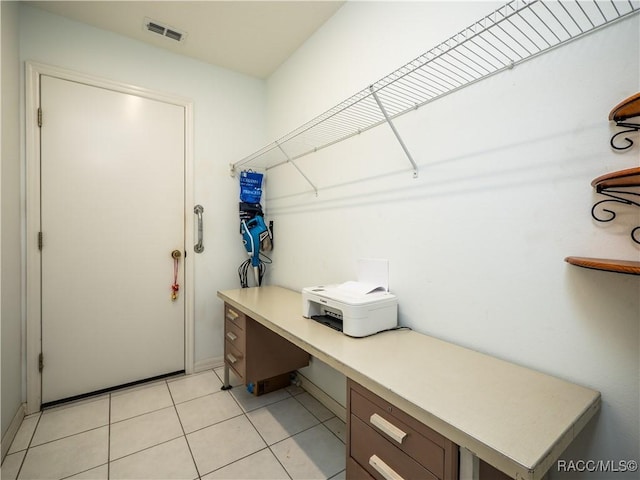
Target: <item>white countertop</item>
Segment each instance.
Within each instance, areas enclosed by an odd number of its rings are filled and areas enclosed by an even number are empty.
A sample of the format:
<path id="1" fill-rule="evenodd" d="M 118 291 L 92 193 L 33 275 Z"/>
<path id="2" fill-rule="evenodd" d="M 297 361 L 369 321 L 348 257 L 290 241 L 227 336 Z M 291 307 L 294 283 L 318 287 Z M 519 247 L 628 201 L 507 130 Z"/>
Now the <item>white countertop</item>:
<path id="1" fill-rule="evenodd" d="M 392 403 L 485 461 L 516 479 L 538 480 L 545 474 L 600 406 L 599 392 L 450 343 L 408 330 L 391 331 L 364 338 L 352 338 L 302 316 L 302 299 L 300 293 L 277 286 L 220 291 L 218 297 Z"/>

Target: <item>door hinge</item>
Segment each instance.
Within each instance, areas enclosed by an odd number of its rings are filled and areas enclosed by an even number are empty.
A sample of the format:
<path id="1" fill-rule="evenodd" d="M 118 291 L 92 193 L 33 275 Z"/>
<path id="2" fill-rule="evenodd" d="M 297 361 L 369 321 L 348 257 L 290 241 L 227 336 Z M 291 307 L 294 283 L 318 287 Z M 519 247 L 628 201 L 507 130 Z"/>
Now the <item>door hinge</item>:
<path id="1" fill-rule="evenodd" d="M 38 238 L 37 243 L 38 241 L 38 248 L 41 252 L 43 245 L 43 234 L 40 230 L 40 232 L 38 232 Z"/>
<path id="2" fill-rule="evenodd" d="M 39 372 L 42 372 L 43 370 L 44 364 L 43 357 L 43 353 L 40 353 L 38 359 L 38 364 Z"/>
<path id="3" fill-rule="evenodd" d="M 39 106 L 37 112 L 37 121 L 38 127 L 42 127 L 42 110 Z"/>

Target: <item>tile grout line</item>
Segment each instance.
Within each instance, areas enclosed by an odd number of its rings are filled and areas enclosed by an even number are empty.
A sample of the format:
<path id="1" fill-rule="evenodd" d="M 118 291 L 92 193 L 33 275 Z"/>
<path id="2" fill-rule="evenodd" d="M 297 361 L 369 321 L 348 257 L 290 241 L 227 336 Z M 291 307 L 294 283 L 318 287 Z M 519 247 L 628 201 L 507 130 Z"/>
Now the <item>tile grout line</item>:
<path id="1" fill-rule="evenodd" d="M 249 411 L 245 411 L 245 410 L 235 396 L 231 394 L 232 399 L 234 400 L 249 423 L 253 428 L 265 444 L 267 449 L 280 465 L 289 478 L 289 480 L 292 480 L 292 476 L 273 451 L 270 446 L 248 416 L 249 412 L 258 410 L 261 408 L 265 408 L 269 406 L 279 402 L 275 402 Z M 258 450 L 258 451 L 246 456 L 241 459 L 238 459 L 220 468 L 223 468 L 256 453 L 257 453 L 265 449 Z M 289 398 L 294 397 L 288 390 Z M 287 400 L 287 398 L 280 400 L 281 401 Z M 217 469 L 213 471 L 220 470 Z"/>
<path id="2" fill-rule="evenodd" d="M 270 452 L 282 467 L 291 480 L 292 477 L 289 472 L 274 452 L 271 447 L 275 445 L 318 426 L 321 425 L 327 430 L 344 445 L 344 443 L 341 438 L 326 425 L 325 422 L 338 417 L 333 413 L 331 417 L 324 421 L 319 418 L 315 413 L 296 397 L 303 394 L 301 393 L 294 395 L 287 389 L 288 397 L 249 411 L 244 410 L 237 399 L 232 394 L 232 397 L 240 407 L 244 416 L 245 416 L 254 429 L 265 443 Z M 318 423 L 274 443 L 270 445 L 265 439 L 253 423 L 249 417 L 249 413 L 263 408 L 267 408 L 278 403 L 289 399 L 290 398 L 295 399 L 297 403 L 301 405 Z M 342 469 L 331 476 L 334 477 L 343 471 Z M 304 388 L 304 393 L 308 393 Z M 322 404 L 318 401 L 321 405 L 325 408 Z"/>
<path id="3" fill-rule="evenodd" d="M 247 417 L 247 420 L 262 440 L 266 446 L 266 447 L 251 454 L 254 455 L 259 452 L 263 450 L 269 450 L 269 451 L 280 465 L 289 478 L 289 480 L 292 480 L 293 478 L 287 469 L 282 463 L 278 457 L 272 449 L 271 451 L 271 445 L 269 445 L 262 435 L 258 429 L 253 423 L 247 414 L 245 412 L 244 416 Z M 292 438 L 290 436 L 286 438 Z M 275 444 L 280 442 L 276 442 Z M 247 456 L 246 458 L 251 455 Z"/>
<path id="4" fill-rule="evenodd" d="M 206 426 L 201 427 L 187 433 L 185 432 L 185 436 L 193 434 L 217 425 L 219 425 L 230 420 L 235 419 L 243 415 L 243 413 L 239 413 L 241 414 L 234 415 L 230 417 L 223 420 L 218 421 L 214 423 L 205 425 Z"/>
<path id="5" fill-rule="evenodd" d="M 113 458 L 113 462 L 117 462 L 121 460 L 138 454 L 152 449 L 158 446 L 166 444 L 176 440 L 184 436 L 179 434 L 179 436 L 162 441 L 159 443 L 145 447 L 140 450 L 135 451 L 114 459 Z M 98 467 L 104 465 L 104 464 L 98 465 Z M 97 468 L 96 466 L 92 468 Z M 78 472 L 81 473 L 83 472 Z"/>
<path id="6" fill-rule="evenodd" d="M 108 399 L 108 422 L 106 426 L 108 430 L 107 441 L 107 456 L 106 463 L 100 464 L 96 466 L 90 467 L 85 470 L 79 472 L 73 473 L 61 479 L 64 480 L 80 474 L 85 473 L 105 465 L 107 466 L 107 480 L 109 479 L 110 475 L 110 442 L 111 420 L 111 392 L 107 393 Z M 60 440 L 73 437 L 73 436 L 91 431 L 100 429 L 104 427 L 104 425 L 73 434 L 41 444 L 42 445 L 54 442 Z"/>
<path id="7" fill-rule="evenodd" d="M 328 478 L 328 480 L 331 480 L 335 478 L 342 473 L 345 472 L 345 479 L 346 477 L 346 468 L 341 470 L 340 471 Z"/>
<path id="8" fill-rule="evenodd" d="M 40 411 L 38 414 L 38 419 L 35 427 L 30 439 L 20 466 L 16 475 L 16 479 L 19 477 L 27 457 L 27 453 L 34 448 L 36 448 L 47 445 L 85 433 L 103 428 L 106 425 L 102 425 L 58 438 L 53 439 L 34 446 L 33 441 L 37 430 L 43 417 L 44 411 Z M 86 472 L 106 464 L 101 464 L 89 468 L 83 471 L 73 473 L 68 476 L 62 478 L 69 478 L 75 475 Z M 107 450 L 109 453 L 109 445 L 107 445 Z M 107 469 L 109 461 L 107 457 Z M 109 411 L 110 409 L 110 401 L 109 403 Z M 107 425 L 108 429 L 109 425 Z"/>
<path id="9" fill-rule="evenodd" d="M 183 404 L 188 402 L 206 397 L 213 394 L 220 393 L 218 390 L 213 393 L 207 393 L 200 395 L 195 396 L 195 397 L 184 400 L 180 402 L 175 402 L 172 395 L 171 398 L 174 405 Z M 168 387 L 169 383 L 172 383 L 177 380 L 180 380 L 180 378 L 176 379 L 171 378 L 171 382 L 167 381 L 167 386 L 170 392 L 170 387 Z M 199 372 L 195 374 L 192 374 L 192 376 L 196 376 L 201 375 L 207 372 L 209 370 L 204 370 L 206 371 Z M 219 376 L 213 372 L 215 376 L 219 378 Z M 186 376 L 182 378 L 185 378 L 189 375 L 184 375 Z M 162 408 L 168 408 L 167 406 Z M 221 382 L 223 380 L 218 380 Z"/>
<path id="10" fill-rule="evenodd" d="M 29 445 L 28 449 L 37 448 L 42 446 L 47 445 L 79 435 L 103 428 L 108 425 L 99 425 L 91 428 L 73 433 L 41 443 L 37 445 Z"/>
<path id="11" fill-rule="evenodd" d="M 38 421 L 37 419 L 36 425 L 30 438 L 23 458 L 16 474 L 16 479 L 20 478 L 19 477 L 25 462 L 34 437 L 41 420 L 43 411 L 40 411 L 38 415 Z"/>
<path id="12" fill-rule="evenodd" d="M 151 410 L 134 415 L 130 417 L 124 418 L 120 420 L 114 421 L 111 423 L 116 424 L 121 423 L 134 419 L 150 414 L 159 412 L 163 410 L 168 409 L 172 407 L 172 405 L 169 405 L 162 407 Z"/>
<path id="13" fill-rule="evenodd" d="M 112 461 L 116 462 L 122 459 L 135 455 L 139 453 L 170 442 L 182 437 L 183 435 L 179 435 L 179 436 L 165 440 L 155 444 L 145 447 L 140 450 L 134 451 L 117 458 L 112 459 L 114 460 L 109 459 L 109 465 Z M 171 399 L 172 405 L 170 405 L 146 412 L 135 415 L 131 417 L 125 418 L 112 423 L 114 424 L 121 423 L 150 414 L 162 411 L 163 410 L 167 410 L 173 407 L 173 403 L 173 399 Z M 166 380 L 162 380 L 161 382 L 157 382 L 157 386 L 160 386 L 163 382 L 168 389 L 168 386 Z M 109 438 L 110 440 L 111 425 L 111 421 L 109 424 Z M 111 417 L 111 404 L 110 406 L 110 419 Z M 109 457 L 110 455 L 110 443 L 109 445 Z M 109 467 L 109 476 L 110 474 L 110 465 Z M 170 395 L 170 389 L 169 392 Z"/>
<path id="14" fill-rule="evenodd" d="M 89 472 L 92 470 L 96 469 L 105 465 L 107 465 L 107 469 L 108 467 L 108 462 L 92 467 L 88 468 L 85 470 L 79 472 L 73 473 L 67 476 L 61 478 L 60 480 L 66 480 L 75 476 L 85 473 Z"/>
<path id="15" fill-rule="evenodd" d="M 345 444 L 341 438 L 326 425 L 325 422 L 338 417 L 334 414 L 328 419 L 324 421 L 322 420 L 316 415 L 302 402 L 296 398 L 299 395 L 291 395 L 294 399 L 314 417 L 319 423 L 304 430 L 286 438 L 291 438 L 318 426 L 321 425 L 340 441 L 344 446 Z M 329 479 L 329 480 L 334 477 L 341 473 L 344 469 L 333 474 Z M 316 398 L 309 394 L 313 398 L 316 400 L 325 408 Z M 283 441 L 287 439 L 284 439 L 280 441 L 273 444 L 274 445 Z"/>
<path id="16" fill-rule="evenodd" d="M 253 409 L 245 411 L 242 404 L 238 398 L 232 394 L 229 394 L 240 409 L 240 413 L 224 421 L 244 415 L 258 435 L 263 441 L 266 446 L 245 456 L 218 468 L 214 469 L 211 473 L 226 467 L 264 450 L 268 449 L 290 480 L 292 476 L 272 450 L 272 446 L 280 443 L 295 436 L 318 426 L 322 425 L 328 430 L 339 440 L 342 441 L 339 436 L 324 423 L 338 417 L 334 415 L 330 418 L 324 421 L 302 402 L 300 399 L 296 398 L 300 393 L 297 395 L 286 389 L 287 396 L 281 399 Z M 297 403 L 301 405 L 318 423 L 303 430 L 276 442 L 272 445 L 268 445 L 265 439 L 249 417 L 250 413 L 260 409 L 267 408 L 276 404 L 287 400 L 294 397 Z M 202 476 L 196 463 L 194 455 L 188 440 L 186 431 L 177 409 L 177 404 L 171 391 L 169 378 L 162 381 L 170 396 L 171 403 L 180 424 L 182 435 L 160 443 L 166 443 L 177 439 L 182 436 L 185 440 L 197 474 L 196 480 L 201 480 Z M 42 420 L 43 412 L 39 412 L 36 424 L 30 438 L 16 475 L 18 479 L 25 464 L 27 455 L 31 449 L 41 445 L 45 445 L 60 440 L 101 428 L 101 427 L 92 428 L 43 443 L 37 446 L 33 446 L 34 439 Z M 108 405 L 108 426 L 107 463 L 107 479 L 111 478 L 111 465 L 110 450 L 112 425 L 119 422 L 112 422 L 113 418 L 113 407 L 112 403 L 114 398 L 113 393 L 107 393 Z M 133 418 L 158 411 L 168 407 L 166 407 L 132 417 Z M 221 381 L 218 374 L 213 370 L 214 375 Z M 342 470 L 334 474 L 332 478 L 344 471 Z M 182 404 L 191 400 L 195 400 L 195 398 L 179 403 Z M 241 390 L 242 386 L 238 386 L 236 390 Z M 210 394 L 195 397 L 200 398 Z M 158 445 L 155 445 L 147 448 L 152 448 Z M 207 428 L 212 425 L 210 425 L 202 428 Z M 139 452 L 133 452 L 131 455 Z M 128 420 L 127 418 L 120 421 Z"/>
<path id="17" fill-rule="evenodd" d="M 281 443 L 303 433 L 313 429 L 319 426 L 323 427 L 336 437 L 340 442 L 344 444 L 339 437 L 336 436 L 323 422 L 319 421 L 316 425 L 311 426 L 292 435 L 267 446 L 276 459 L 279 461 L 289 476 L 292 478 L 287 469 L 282 464 L 279 459 L 271 449 L 271 447 Z M 328 477 L 327 476 L 328 480 L 334 477 L 346 469 L 342 469 Z"/>
<path id="18" fill-rule="evenodd" d="M 282 466 L 289 477 L 292 478 L 288 471 L 277 456 L 273 451 L 271 447 L 281 443 L 303 433 L 313 429 L 319 426 L 323 426 L 325 428 L 331 433 L 338 438 L 339 441 L 344 444 L 339 437 L 336 436 L 323 422 L 319 421 L 320 422 L 316 424 L 300 431 L 283 439 L 277 441 L 270 445 L 267 445 L 267 447 L 271 452 L 276 459 Z M 343 471 L 344 469 L 335 473 L 330 477 L 328 477 L 329 480 L 337 475 Z"/>
<path id="19" fill-rule="evenodd" d="M 321 422 L 334 436 L 340 440 L 340 442 L 346 445 L 346 443 L 339 435 L 326 425 L 326 424 L 329 420 L 333 420 L 333 418 L 337 418 L 341 421 L 337 416 L 335 416 L 323 422 Z"/>
<path id="20" fill-rule="evenodd" d="M 256 454 L 266 450 L 270 450 L 270 447 L 268 445 L 263 448 L 232 461 L 206 473 L 205 475 L 209 475 L 212 473 L 216 472 L 236 463 L 246 459 Z M 288 476 L 288 480 L 293 479 L 286 469 L 275 455 L 274 456 L 275 458 L 282 467 L 285 472 Z"/>
<path id="21" fill-rule="evenodd" d="M 190 444 L 189 443 L 182 421 L 178 412 L 177 407 L 169 386 L 168 382 L 164 382 L 166 383 L 166 387 L 169 393 L 172 403 L 175 412 L 179 422 L 181 429 L 183 433 L 183 437 L 187 446 L 195 468 L 196 469 L 197 479 L 199 480 L 201 479 L 201 475 Z"/>
<path id="22" fill-rule="evenodd" d="M 325 424 L 330 420 L 337 417 L 341 421 L 343 421 L 332 412 L 332 416 L 326 420 L 322 420 L 316 415 L 303 403 L 296 398 L 298 396 L 292 396 L 300 404 L 315 418 L 321 423 L 318 423 L 322 425 L 329 430 L 341 443 L 345 444 L 341 438 L 330 428 Z M 319 402 L 325 409 L 326 407 L 320 402 L 311 395 L 309 395 L 313 398 Z"/>

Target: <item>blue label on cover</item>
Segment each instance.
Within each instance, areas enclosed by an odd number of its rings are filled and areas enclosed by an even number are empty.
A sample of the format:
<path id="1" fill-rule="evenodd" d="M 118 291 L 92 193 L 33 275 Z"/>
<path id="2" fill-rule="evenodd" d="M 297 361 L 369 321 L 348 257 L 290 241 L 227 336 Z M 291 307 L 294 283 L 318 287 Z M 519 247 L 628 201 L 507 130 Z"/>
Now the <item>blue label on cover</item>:
<path id="1" fill-rule="evenodd" d="M 240 200 L 243 202 L 256 204 L 260 202 L 262 190 L 262 184 L 263 174 L 251 171 L 244 171 L 240 173 Z"/>

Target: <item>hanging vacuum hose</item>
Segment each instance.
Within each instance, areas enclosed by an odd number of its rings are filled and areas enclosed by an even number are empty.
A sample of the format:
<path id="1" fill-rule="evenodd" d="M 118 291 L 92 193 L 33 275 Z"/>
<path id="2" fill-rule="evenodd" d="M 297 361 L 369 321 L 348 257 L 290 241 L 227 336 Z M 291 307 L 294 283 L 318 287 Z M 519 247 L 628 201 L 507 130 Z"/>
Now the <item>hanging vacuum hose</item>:
<path id="1" fill-rule="evenodd" d="M 249 220 L 241 220 L 241 231 L 244 245 L 250 258 L 248 261 L 253 269 L 256 285 L 260 286 L 262 282 L 262 278 L 264 271 L 264 265 L 260 257 L 260 253 L 263 243 L 270 240 L 271 235 L 268 228 L 265 223 L 262 216 L 256 216 Z"/>
<path id="2" fill-rule="evenodd" d="M 248 287 L 248 270 L 252 269 L 256 286 L 261 286 L 266 267 L 265 264 L 271 263 L 271 259 L 260 251 L 270 251 L 272 247 L 272 233 L 264 221 L 260 200 L 262 191 L 262 174 L 250 171 L 243 171 L 240 175 L 240 196 L 239 213 L 241 222 L 240 229 L 243 243 L 249 258 L 239 266 L 238 272 L 242 289 Z"/>

